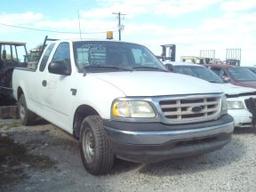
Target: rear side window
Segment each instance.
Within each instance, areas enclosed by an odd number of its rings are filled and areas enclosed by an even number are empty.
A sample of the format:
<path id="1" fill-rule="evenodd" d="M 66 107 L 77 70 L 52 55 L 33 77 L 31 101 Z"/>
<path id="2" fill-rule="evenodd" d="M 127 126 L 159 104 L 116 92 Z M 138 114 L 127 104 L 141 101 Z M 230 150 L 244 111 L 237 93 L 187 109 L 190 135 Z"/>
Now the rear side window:
<path id="1" fill-rule="evenodd" d="M 39 71 L 43 72 L 45 68 L 50 55 L 52 50 L 54 46 L 54 43 L 53 43 L 51 44 L 50 44 L 46 50 L 42 59 L 41 62 L 39 69 Z"/>

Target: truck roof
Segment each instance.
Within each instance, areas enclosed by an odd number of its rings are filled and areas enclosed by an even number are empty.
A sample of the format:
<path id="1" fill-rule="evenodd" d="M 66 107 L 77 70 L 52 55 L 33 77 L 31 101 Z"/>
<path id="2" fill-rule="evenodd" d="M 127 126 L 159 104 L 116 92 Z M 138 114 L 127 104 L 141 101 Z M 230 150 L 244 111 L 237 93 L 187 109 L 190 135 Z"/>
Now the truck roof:
<path id="1" fill-rule="evenodd" d="M 27 44 L 25 42 L 21 42 L 7 41 L 0 41 L 0 45 L 11 45 L 22 46 Z"/>
<path id="2" fill-rule="evenodd" d="M 120 43 L 124 43 L 139 44 L 137 43 L 124 41 L 114 40 L 106 40 L 102 39 L 104 40 L 94 39 L 56 39 L 56 42 L 61 42 L 66 41 L 77 42 L 81 41 L 88 42 L 113 42 Z"/>

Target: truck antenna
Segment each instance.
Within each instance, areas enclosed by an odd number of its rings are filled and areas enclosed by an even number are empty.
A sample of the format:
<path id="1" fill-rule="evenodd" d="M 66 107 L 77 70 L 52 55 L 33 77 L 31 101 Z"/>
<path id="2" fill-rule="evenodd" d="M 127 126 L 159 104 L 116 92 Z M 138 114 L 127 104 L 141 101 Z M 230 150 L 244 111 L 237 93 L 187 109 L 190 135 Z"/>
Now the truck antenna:
<path id="1" fill-rule="evenodd" d="M 79 29 L 80 39 L 82 40 L 81 26 L 80 19 L 80 13 L 78 9 L 78 21 Z"/>

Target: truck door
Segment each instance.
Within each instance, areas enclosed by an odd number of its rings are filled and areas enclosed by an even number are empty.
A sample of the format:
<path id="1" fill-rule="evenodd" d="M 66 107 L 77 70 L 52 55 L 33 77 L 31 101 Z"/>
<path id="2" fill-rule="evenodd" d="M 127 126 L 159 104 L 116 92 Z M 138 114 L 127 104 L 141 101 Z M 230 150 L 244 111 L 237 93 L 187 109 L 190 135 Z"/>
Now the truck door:
<path id="1" fill-rule="evenodd" d="M 68 124 L 69 112 L 71 111 L 72 105 L 72 98 L 73 100 L 71 88 L 72 86 L 71 75 L 63 75 L 55 74 L 50 72 L 48 66 L 47 71 L 47 76 L 45 80 L 47 94 L 44 94 L 44 100 L 50 112 L 51 113 L 55 123 L 63 128 L 65 128 Z M 71 70 L 70 48 L 70 46 L 68 42 L 61 42 L 56 49 L 52 58 L 48 65 L 51 63 L 64 63 L 69 65 Z"/>
<path id="2" fill-rule="evenodd" d="M 31 93 L 28 94 L 32 103 L 33 103 L 32 107 L 33 109 L 33 105 L 36 108 L 35 111 L 38 111 L 44 114 L 46 109 L 46 104 L 44 100 L 46 92 L 46 87 L 44 86 L 44 82 L 46 78 L 48 71 L 47 69 L 46 71 L 46 67 L 49 62 L 51 54 L 55 44 L 53 43 L 49 45 L 44 52 L 44 53 L 38 64 L 39 64 L 37 71 L 33 74 L 35 74 L 34 78 L 30 83 L 34 89 Z"/>

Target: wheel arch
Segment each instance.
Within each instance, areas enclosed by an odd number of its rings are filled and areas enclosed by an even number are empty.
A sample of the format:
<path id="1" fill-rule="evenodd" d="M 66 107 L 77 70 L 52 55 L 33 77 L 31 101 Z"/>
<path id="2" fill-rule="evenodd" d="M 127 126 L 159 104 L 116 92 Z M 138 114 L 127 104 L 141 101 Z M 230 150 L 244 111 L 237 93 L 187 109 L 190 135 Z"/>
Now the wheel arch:
<path id="1" fill-rule="evenodd" d="M 80 133 L 80 127 L 83 119 L 88 116 L 91 115 L 99 115 L 99 113 L 92 107 L 88 105 L 80 105 L 76 110 L 74 115 L 73 122 L 73 134 L 75 137 L 75 138 L 79 139 Z"/>
<path id="2" fill-rule="evenodd" d="M 17 101 L 19 99 L 22 94 L 24 94 L 23 89 L 19 86 L 17 90 Z"/>

